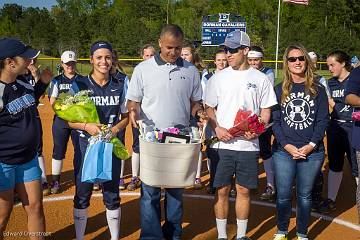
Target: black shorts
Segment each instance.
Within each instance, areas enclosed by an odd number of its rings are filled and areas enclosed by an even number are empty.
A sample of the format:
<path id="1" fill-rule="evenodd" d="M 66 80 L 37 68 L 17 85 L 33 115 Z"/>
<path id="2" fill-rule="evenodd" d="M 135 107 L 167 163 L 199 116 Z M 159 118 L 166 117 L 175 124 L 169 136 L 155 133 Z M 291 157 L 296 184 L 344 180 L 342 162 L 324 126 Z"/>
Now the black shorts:
<path id="1" fill-rule="evenodd" d="M 235 174 L 236 179 L 236 183 L 248 189 L 253 189 L 257 188 L 258 184 L 258 165 L 259 151 L 238 151 L 222 149 L 218 149 L 219 162 L 218 163 L 214 179 L 214 187 L 221 187 L 231 185 L 232 179 Z"/>

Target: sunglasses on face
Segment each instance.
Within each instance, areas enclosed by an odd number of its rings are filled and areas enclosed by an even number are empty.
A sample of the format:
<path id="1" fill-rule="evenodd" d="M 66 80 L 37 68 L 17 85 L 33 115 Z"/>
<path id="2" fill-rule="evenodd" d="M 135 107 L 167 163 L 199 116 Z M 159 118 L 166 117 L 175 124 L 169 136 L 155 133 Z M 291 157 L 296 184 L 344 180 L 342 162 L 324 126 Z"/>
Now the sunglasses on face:
<path id="1" fill-rule="evenodd" d="M 305 56 L 299 56 L 297 57 L 288 57 L 287 60 L 289 62 L 296 62 L 298 60 L 302 62 L 305 61 Z"/>
<path id="2" fill-rule="evenodd" d="M 239 50 L 243 48 L 240 47 L 236 48 L 231 48 L 225 47 L 224 49 L 225 53 L 226 53 L 230 52 L 228 53 L 233 54 L 238 53 Z"/>

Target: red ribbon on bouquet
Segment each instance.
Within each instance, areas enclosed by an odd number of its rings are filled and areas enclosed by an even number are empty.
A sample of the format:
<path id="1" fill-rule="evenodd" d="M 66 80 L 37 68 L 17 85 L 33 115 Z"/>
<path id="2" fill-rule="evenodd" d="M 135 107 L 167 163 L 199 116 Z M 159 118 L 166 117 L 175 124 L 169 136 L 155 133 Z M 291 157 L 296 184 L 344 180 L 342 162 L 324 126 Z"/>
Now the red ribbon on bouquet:
<path id="1" fill-rule="evenodd" d="M 260 117 L 256 114 L 251 111 L 247 111 L 242 109 L 239 109 L 236 115 L 234 122 L 234 126 L 229 129 L 228 130 L 231 135 L 235 137 L 243 136 L 246 132 L 250 132 L 258 134 L 265 132 L 266 128 L 266 127 L 265 123 L 263 123 Z"/>

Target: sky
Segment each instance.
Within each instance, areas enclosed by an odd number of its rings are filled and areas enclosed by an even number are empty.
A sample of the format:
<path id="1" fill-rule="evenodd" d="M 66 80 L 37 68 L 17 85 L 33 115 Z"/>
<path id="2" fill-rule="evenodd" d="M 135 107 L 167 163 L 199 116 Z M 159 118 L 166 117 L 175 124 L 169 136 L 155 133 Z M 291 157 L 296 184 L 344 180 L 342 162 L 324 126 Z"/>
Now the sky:
<path id="1" fill-rule="evenodd" d="M 4 4 L 10 3 L 8 4 L 15 3 L 24 7 L 37 7 L 42 8 L 44 7 L 49 9 L 50 10 L 53 5 L 57 5 L 57 1 L 55 0 L 0 0 L 0 8 L 2 8 Z"/>

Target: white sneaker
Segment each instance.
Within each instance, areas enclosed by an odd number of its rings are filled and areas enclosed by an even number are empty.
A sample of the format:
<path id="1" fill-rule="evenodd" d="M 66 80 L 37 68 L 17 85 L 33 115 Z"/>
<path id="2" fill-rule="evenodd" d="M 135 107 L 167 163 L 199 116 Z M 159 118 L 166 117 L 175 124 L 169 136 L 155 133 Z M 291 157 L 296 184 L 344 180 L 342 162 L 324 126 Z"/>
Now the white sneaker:
<path id="1" fill-rule="evenodd" d="M 287 236 L 284 234 L 275 234 L 273 240 L 288 240 Z"/>

